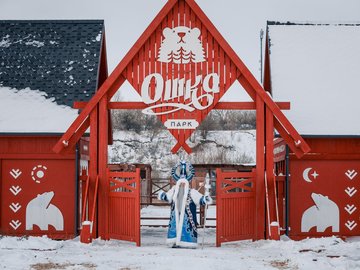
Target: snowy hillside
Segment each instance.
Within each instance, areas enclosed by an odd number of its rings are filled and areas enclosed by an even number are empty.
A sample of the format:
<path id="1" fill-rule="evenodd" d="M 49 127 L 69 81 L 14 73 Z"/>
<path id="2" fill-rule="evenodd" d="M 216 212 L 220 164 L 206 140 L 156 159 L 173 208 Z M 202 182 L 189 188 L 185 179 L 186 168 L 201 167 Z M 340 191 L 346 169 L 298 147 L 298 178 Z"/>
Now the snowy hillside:
<path id="1" fill-rule="evenodd" d="M 153 171 L 163 174 L 169 174 L 172 167 L 179 159 L 183 154 L 186 159 L 195 164 L 210 164 L 229 163 L 236 164 L 251 163 L 255 162 L 255 130 L 233 131 L 209 131 L 206 136 L 201 136 L 201 131 L 196 131 L 191 137 L 188 142 L 189 146 L 193 149 L 193 153 L 189 155 L 182 153 L 175 155 L 171 153 L 172 147 L 176 144 L 176 140 L 172 136 L 166 129 L 154 135 L 150 132 L 143 132 L 139 134 L 129 131 L 118 131 L 113 133 L 114 144 L 109 147 L 109 163 L 142 163 L 151 164 Z"/>

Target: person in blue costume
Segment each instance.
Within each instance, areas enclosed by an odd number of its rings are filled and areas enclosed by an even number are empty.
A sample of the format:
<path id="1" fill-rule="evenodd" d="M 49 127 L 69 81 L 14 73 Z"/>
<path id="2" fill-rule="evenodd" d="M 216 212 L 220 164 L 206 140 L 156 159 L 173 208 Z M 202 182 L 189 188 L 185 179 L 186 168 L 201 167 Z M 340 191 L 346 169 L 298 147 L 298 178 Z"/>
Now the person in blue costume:
<path id="1" fill-rule="evenodd" d="M 158 195 L 158 199 L 165 201 L 171 204 L 171 208 L 167 239 L 167 243 L 173 247 L 179 247 L 196 248 L 198 235 L 197 230 L 197 224 L 196 209 L 198 206 L 212 203 L 212 198 L 208 195 L 204 196 L 196 190 L 189 187 L 189 184 L 195 173 L 193 166 L 191 164 L 181 160 L 172 170 L 172 176 L 177 183 L 167 192 L 161 191 Z"/>

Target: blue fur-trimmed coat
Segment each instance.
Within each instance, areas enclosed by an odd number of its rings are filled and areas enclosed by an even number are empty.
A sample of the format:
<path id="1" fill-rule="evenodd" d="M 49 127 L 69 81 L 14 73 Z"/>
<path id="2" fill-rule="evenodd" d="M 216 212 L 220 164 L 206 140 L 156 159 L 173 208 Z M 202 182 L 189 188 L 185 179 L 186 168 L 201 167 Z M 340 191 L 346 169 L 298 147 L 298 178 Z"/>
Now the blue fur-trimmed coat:
<path id="1" fill-rule="evenodd" d="M 197 230 L 197 221 L 196 210 L 197 206 L 204 205 L 207 203 L 211 203 L 211 197 L 210 201 L 206 202 L 205 197 L 195 189 L 189 189 L 189 182 L 184 178 L 180 178 L 177 182 L 168 192 L 159 194 L 159 199 L 169 202 L 171 205 L 171 210 L 168 230 L 167 241 L 168 244 L 174 247 L 185 247 L 196 248 L 198 235 Z M 180 183 L 185 183 L 185 188 L 180 188 Z"/>

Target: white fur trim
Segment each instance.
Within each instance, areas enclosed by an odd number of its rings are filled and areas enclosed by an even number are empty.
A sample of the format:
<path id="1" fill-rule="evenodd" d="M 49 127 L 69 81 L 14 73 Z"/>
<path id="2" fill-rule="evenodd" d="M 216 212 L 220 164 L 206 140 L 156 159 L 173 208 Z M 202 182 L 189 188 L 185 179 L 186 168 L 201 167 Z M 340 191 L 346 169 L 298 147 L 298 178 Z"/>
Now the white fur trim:
<path id="1" fill-rule="evenodd" d="M 207 196 L 211 199 L 208 201 L 205 200 L 205 204 L 207 205 L 211 205 L 213 202 L 213 200 L 210 195 Z"/>
<path id="2" fill-rule="evenodd" d="M 164 192 L 165 191 L 160 191 L 157 196 L 157 199 L 160 200 L 161 200 L 162 195 Z"/>
<path id="3" fill-rule="evenodd" d="M 194 189 L 191 189 L 190 194 L 190 195 L 192 199 L 196 205 L 197 206 L 199 206 L 200 205 L 200 201 L 203 195 L 201 193 Z"/>
<path id="4" fill-rule="evenodd" d="M 167 193 L 166 191 L 166 195 L 169 203 L 171 203 L 173 199 L 175 188 L 177 186 L 173 186 Z"/>
<path id="5" fill-rule="evenodd" d="M 189 191 L 189 182 L 184 178 L 180 178 L 177 182 L 175 188 L 174 197 L 173 195 L 173 200 L 175 204 L 175 209 L 176 231 L 176 243 L 180 242 L 181 237 L 181 233 L 184 220 L 185 211 L 188 193 Z M 178 198 L 177 198 L 179 191 L 180 186 L 181 182 L 185 184 L 183 197 L 180 210 L 180 214 L 179 211 Z"/>
<path id="6" fill-rule="evenodd" d="M 176 242 L 176 237 L 172 238 L 168 238 L 166 241 L 166 244 L 170 246 L 171 245 L 175 244 Z"/>
<path id="7" fill-rule="evenodd" d="M 198 244 L 196 243 L 189 242 L 179 241 L 180 242 L 176 242 L 176 246 L 177 245 L 180 247 L 195 248 L 197 248 Z"/>

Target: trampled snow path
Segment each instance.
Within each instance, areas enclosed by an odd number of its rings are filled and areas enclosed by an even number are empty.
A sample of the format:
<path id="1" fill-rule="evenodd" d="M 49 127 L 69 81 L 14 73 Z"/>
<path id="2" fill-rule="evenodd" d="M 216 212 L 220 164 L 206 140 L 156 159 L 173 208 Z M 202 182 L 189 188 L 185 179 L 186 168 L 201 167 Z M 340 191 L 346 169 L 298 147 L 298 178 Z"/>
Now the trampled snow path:
<path id="1" fill-rule="evenodd" d="M 360 241 L 346 242 L 334 237 L 318 239 L 309 239 L 297 242 L 293 241 L 242 241 L 225 244 L 220 248 L 215 248 L 215 229 L 207 229 L 204 249 L 199 248 L 195 250 L 187 249 L 173 249 L 165 246 L 166 228 L 147 228 L 142 228 L 142 247 L 137 247 L 131 243 L 114 240 L 108 241 L 96 240 L 91 244 L 81 244 L 78 238 L 72 240 L 62 241 L 51 240 L 45 237 L 31 237 L 27 238 L 9 237 L 1 237 L 0 242 L 0 269 L 7 269 L 107 269 L 154 269 L 158 270 L 167 269 L 276 269 L 307 269 L 311 270 L 346 269 L 360 269 Z"/>

